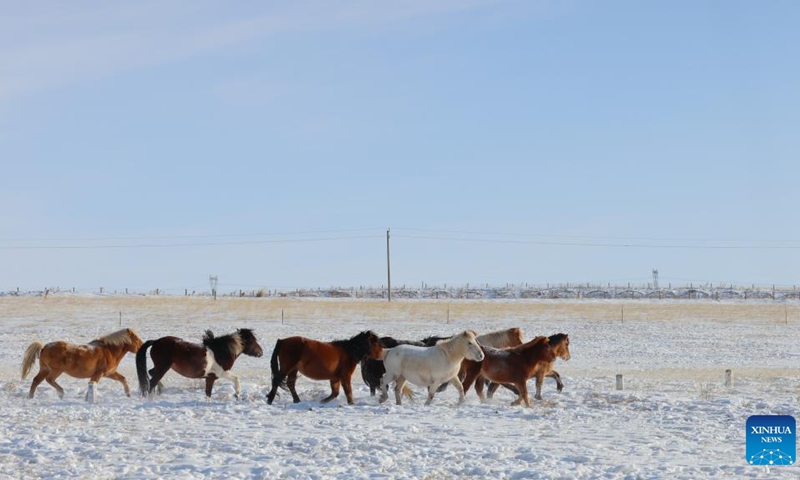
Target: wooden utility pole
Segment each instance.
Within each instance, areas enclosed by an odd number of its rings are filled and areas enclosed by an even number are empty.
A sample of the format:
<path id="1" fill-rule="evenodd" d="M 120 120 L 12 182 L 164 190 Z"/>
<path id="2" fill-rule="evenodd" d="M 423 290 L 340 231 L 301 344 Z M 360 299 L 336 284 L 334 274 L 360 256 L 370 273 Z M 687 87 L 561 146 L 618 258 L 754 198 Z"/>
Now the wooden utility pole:
<path id="1" fill-rule="evenodd" d="M 390 257 L 390 229 L 387 229 L 386 238 L 387 260 L 387 273 L 388 295 L 388 301 L 391 302 L 391 280 Z"/>

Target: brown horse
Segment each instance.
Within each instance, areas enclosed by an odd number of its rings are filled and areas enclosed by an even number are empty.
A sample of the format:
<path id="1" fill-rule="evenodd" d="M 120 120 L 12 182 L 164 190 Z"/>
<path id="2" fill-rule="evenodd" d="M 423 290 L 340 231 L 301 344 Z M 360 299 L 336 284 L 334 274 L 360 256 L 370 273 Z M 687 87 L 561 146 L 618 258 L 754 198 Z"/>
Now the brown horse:
<path id="1" fill-rule="evenodd" d="M 85 345 L 78 345 L 62 341 L 57 341 L 46 344 L 38 341 L 31 343 L 24 353 L 21 374 L 23 381 L 31 370 L 36 359 L 39 358 L 40 370 L 33 380 L 30 389 L 28 398 L 33 398 L 35 390 L 44 379 L 56 389 L 60 398 L 64 397 L 64 389 L 55 381 L 63 372 L 75 378 L 90 378 L 90 383 L 96 383 L 104 376 L 121 382 L 126 395 L 130 396 L 130 390 L 125 377 L 115 370 L 126 353 L 136 353 L 142 345 L 142 341 L 132 329 L 123 329 L 96 339 Z M 85 399 L 89 401 L 89 391 Z"/>
<path id="2" fill-rule="evenodd" d="M 483 334 L 476 337 L 477 342 L 481 345 L 497 348 L 505 348 L 518 346 L 524 344 L 522 330 L 516 326 L 508 329 L 499 330 Z M 449 337 L 430 336 L 423 339 L 422 343 L 427 346 L 431 346 Z M 466 371 L 472 361 L 465 359 L 458 375 L 460 380 L 465 379 Z M 489 381 L 488 392 L 488 397 L 491 398 L 500 385 Z M 558 374 L 555 370 L 551 376 L 555 377 L 558 384 L 558 391 L 561 392 L 563 385 Z M 511 385 L 501 384 L 518 396 L 519 392 Z M 448 383 L 444 383 L 438 388 L 437 393 L 444 391 L 447 387 Z"/>
<path id="3" fill-rule="evenodd" d="M 475 389 L 482 401 L 484 401 L 483 386 L 486 380 L 497 383 L 514 385 L 519 392 L 519 397 L 511 405 L 518 405 L 523 402 L 528 406 L 531 406 L 526 383 L 529 378 L 536 377 L 536 399 L 541 400 L 541 389 L 544 377 L 552 371 L 555 360 L 559 357 L 565 360 L 570 360 L 568 335 L 560 333 L 549 337 L 537 337 L 522 345 L 502 350 L 490 347 L 482 347 L 485 356 L 482 361 L 469 364 L 462 386 L 465 391 L 475 382 Z"/>
<path id="4" fill-rule="evenodd" d="M 241 390 L 238 376 L 229 371 L 240 354 L 261 358 L 263 351 L 251 329 L 239 329 L 233 333 L 216 338 L 210 330 L 205 331 L 201 345 L 185 341 L 177 337 L 169 336 L 145 342 L 135 357 L 140 390 L 144 397 L 150 397 L 155 387 L 160 385 L 160 380 L 171 369 L 188 378 L 206 378 L 205 398 L 210 399 L 214 383 L 218 377 L 234 381 L 236 399 L 240 397 Z M 147 371 L 147 349 L 152 346 L 149 354 L 155 366 Z"/>
<path id="5" fill-rule="evenodd" d="M 271 359 L 272 388 L 267 397 L 268 404 L 272 404 L 278 388 L 285 382 L 292 396 L 294 403 L 299 403 L 300 399 L 295 389 L 298 372 L 314 380 L 330 380 L 331 394 L 323 399 L 323 404 L 338 397 L 341 385 L 344 389 L 348 404 L 353 404 L 351 381 L 356 365 L 364 358 L 378 359 L 382 356 L 383 348 L 378 336 L 371 331 L 364 331 L 347 340 L 338 340 L 330 342 L 321 342 L 298 336 L 290 337 L 277 340 Z"/>

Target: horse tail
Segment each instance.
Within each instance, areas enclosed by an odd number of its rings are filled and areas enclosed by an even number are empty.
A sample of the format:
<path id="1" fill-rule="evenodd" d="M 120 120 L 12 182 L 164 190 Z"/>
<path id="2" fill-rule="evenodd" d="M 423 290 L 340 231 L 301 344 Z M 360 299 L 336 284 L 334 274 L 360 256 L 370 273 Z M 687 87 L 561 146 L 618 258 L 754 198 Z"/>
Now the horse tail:
<path id="1" fill-rule="evenodd" d="M 39 341 L 33 341 L 26 350 L 24 354 L 21 372 L 21 379 L 24 380 L 31 370 L 37 358 L 39 358 L 41 352 L 44 347 L 43 343 Z"/>
<path id="2" fill-rule="evenodd" d="M 143 397 L 148 397 L 150 390 L 150 381 L 147 369 L 147 361 L 146 350 L 156 341 L 152 340 L 148 340 L 141 346 L 136 355 L 136 367 L 139 384 L 139 387 Z"/>
<path id="3" fill-rule="evenodd" d="M 279 387 L 285 390 L 288 389 L 286 382 L 286 375 L 281 375 L 278 356 L 282 342 L 279 338 L 276 342 L 270 362 L 273 386 L 277 383 Z"/>
<path id="4" fill-rule="evenodd" d="M 402 391 L 405 396 L 410 400 L 414 400 L 415 398 L 415 393 L 410 388 L 407 383 L 405 384 Z"/>

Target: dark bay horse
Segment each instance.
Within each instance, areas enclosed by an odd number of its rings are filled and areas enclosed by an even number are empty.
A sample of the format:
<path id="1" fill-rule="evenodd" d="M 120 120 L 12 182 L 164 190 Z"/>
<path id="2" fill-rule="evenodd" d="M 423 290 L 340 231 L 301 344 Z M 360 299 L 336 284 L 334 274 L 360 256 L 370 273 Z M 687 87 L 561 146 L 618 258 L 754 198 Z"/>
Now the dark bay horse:
<path id="1" fill-rule="evenodd" d="M 519 397 L 511 405 L 518 405 L 524 402 L 526 406 L 531 406 L 527 388 L 527 380 L 532 377 L 536 379 L 536 391 L 535 398 L 541 400 L 541 389 L 544 377 L 553 371 L 553 364 L 557 358 L 570 359 L 568 335 L 561 333 L 548 337 L 538 337 L 520 346 L 504 349 L 498 349 L 490 347 L 481 347 L 484 353 L 483 361 L 467 364 L 467 371 L 462 385 L 465 391 L 475 382 L 475 389 L 482 401 L 484 401 L 483 386 L 487 380 L 491 382 L 514 385 L 519 392 Z"/>
<path id="2" fill-rule="evenodd" d="M 238 329 L 233 333 L 216 338 L 211 330 L 207 330 L 202 339 L 202 345 L 185 341 L 177 337 L 169 336 L 145 342 L 135 357 L 140 390 L 144 397 L 149 397 L 164 375 L 171 369 L 188 378 L 206 378 L 205 398 L 210 399 L 213 386 L 217 378 L 224 378 L 234 382 L 236 399 L 241 393 L 239 377 L 229 371 L 240 354 L 261 358 L 263 351 L 251 329 Z M 147 372 L 147 349 L 152 346 L 149 354 L 155 366 Z"/>
<path id="3" fill-rule="evenodd" d="M 323 342 L 297 336 L 277 340 L 271 359 L 272 387 L 267 397 L 268 404 L 272 404 L 278 388 L 285 382 L 292 395 L 294 404 L 301 402 L 295 388 L 298 372 L 314 380 L 330 380 L 331 394 L 323 399 L 323 404 L 338 397 L 341 385 L 344 389 L 348 404 L 353 404 L 351 379 L 357 364 L 364 358 L 380 358 L 383 350 L 379 337 L 371 331 L 364 331 L 349 339 Z"/>
<path id="4" fill-rule="evenodd" d="M 126 353 L 137 353 L 143 342 L 132 329 L 123 329 L 94 340 L 85 345 L 78 345 L 62 341 L 57 341 L 46 344 L 38 341 L 31 343 L 24 353 L 21 375 L 23 381 L 32 369 L 35 359 L 39 358 L 40 370 L 33 380 L 30 389 L 28 398 L 33 398 L 35 390 L 44 379 L 56 389 L 60 398 L 64 397 L 64 389 L 55 381 L 63 372 L 75 378 L 89 378 L 90 382 L 97 383 L 103 376 L 119 381 L 123 385 L 126 395 L 130 396 L 130 389 L 124 376 L 117 372 L 117 367 Z"/>
<path id="5" fill-rule="evenodd" d="M 377 390 L 380 386 L 380 382 L 385 370 L 383 360 L 373 359 L 368 357 L 361 360 L 360 367 L 362 378 L 370 389 L 370 395 L 374 396 Z M 393 348 L 402 344 L 420 346 L 426 346 L 423 342 L 402 340 L 397 340 L 388 336 L 380 337 L 381 346 L 385 349 Z M 403 391 L 410 399 L 413 395 L 410 389 Z"/>

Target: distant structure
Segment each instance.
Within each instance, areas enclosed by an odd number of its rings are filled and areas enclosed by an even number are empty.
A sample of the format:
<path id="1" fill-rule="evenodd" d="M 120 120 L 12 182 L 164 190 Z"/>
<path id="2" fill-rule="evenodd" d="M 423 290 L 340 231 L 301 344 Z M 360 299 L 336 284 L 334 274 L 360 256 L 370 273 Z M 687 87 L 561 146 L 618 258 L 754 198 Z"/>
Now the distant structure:
<path id="1" fill-rule="evenodd" d="M 212 294 L 214 300 L 216 300 L 217 295 L 217 291 L 218 277 L 216 276 L 209 276 L 209 280 Z"/>
<path id="2" fill-rule="evenodd" d="M 654 290 L 658 290 L 659 286 L 658 283 L 658 269 L 654 269 L 652 270 L 653 280 L 653 288 Z"/>

